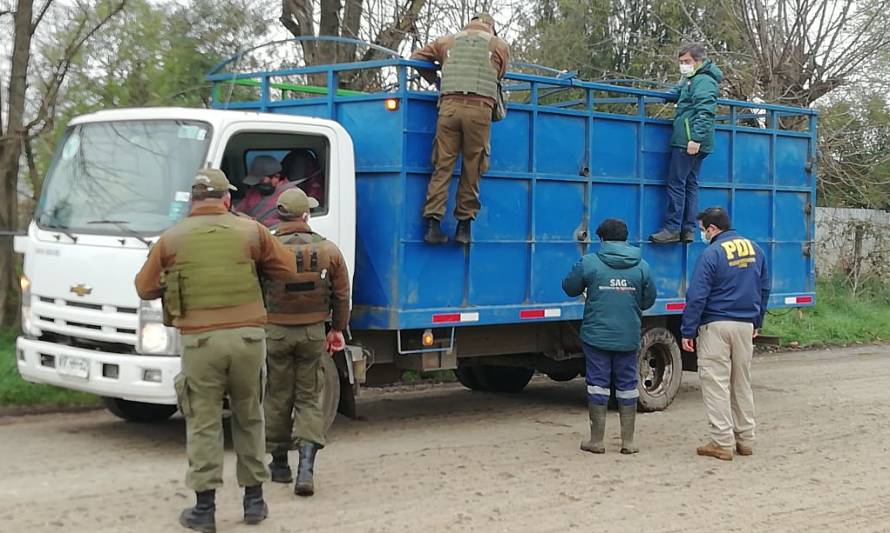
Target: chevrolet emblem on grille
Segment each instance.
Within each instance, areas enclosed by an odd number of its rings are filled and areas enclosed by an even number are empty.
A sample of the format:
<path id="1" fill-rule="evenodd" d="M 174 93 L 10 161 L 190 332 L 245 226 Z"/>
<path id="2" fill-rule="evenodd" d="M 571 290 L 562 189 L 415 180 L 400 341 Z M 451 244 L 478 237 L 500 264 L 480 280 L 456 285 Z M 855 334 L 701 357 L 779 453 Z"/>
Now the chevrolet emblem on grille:
<path id="1" fill-rule="evenodd" d="M 71 286 L 70 291 L 75 294 L 79 297 L 83 297 L 92 293 L 92 288 L 84 284 L 79 284 Z"/>

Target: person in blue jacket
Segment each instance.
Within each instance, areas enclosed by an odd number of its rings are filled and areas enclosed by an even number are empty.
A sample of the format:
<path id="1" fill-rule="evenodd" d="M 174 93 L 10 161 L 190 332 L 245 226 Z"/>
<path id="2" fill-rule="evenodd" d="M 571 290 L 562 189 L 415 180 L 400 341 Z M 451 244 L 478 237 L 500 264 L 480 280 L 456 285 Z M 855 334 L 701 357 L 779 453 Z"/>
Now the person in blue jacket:
<path id="1" fill-rule="evenodd" d="M 697 449 L 697 454 L 724 460 L 733 460 L 733 445 L 740 456 L 752 455 L 754 439 L 754 404 L 751 386 L 750 367 L 753 351 L 753 341 L 762 325 L 770 294 L 770 279 L 765 254 L 757 244 L 732 230 L 730 217 L 722 207 L 710 207 L 698 215 L 702 239 L 709 244 L 698 260 L 686 296 L 686 305 L 682 319 L 681 332 L 683 349 L 688 352 L 697 351 L 699 372 L 703 399 L 710 427 L 711 441 Z"/>
<path id="2" fill-rule="evenodd" d="M 586 364 L 586 376 L 591 438 L 580 445 L 582 450 L 596 454 L 606 453 L 603 442 L 610 389 L 614 387 L 618 405 L 621 430 L 621 454 L 632 454 L 640 451 L 634 444 L 634 428 L 637 403 L 638 358 L 637 353 L 640 345 L 642 312 L 655 304 L 656 290 L 647 262 L 641 259 L 640 249 L 627 244 L 628 230 L 626 224 L 620 219 L 607 219 L 601 223 L 596 232 L 602 242 L 598 251 L 584 256 L 575 264 L 562 283 L 563 290 L 569 296 L 574 297 L 586 292 L 585 308 L 580 333 Z"/>

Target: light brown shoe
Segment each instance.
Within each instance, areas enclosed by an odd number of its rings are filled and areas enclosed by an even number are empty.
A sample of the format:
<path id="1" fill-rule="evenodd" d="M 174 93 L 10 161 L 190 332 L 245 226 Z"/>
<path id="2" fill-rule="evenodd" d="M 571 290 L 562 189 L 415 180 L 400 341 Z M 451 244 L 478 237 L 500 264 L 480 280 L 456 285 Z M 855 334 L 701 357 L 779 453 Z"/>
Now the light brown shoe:
<path id="1" fill-rule="evenodd" d="M 754 452 L 752 445 L 744 444 L 740 442 L 736 442 L 736 451 L 738 455 L 743 456 L 752 456 Z"/>
<path id="2" fill-rule="evenodd" d="M 707 456 L 726 461 L 733 461 L 733 452 L 731 448 L 725 448 L 713 442 L 709 442 L 708 444 L 698 447 L 696 451 L 699 456 Z"/>

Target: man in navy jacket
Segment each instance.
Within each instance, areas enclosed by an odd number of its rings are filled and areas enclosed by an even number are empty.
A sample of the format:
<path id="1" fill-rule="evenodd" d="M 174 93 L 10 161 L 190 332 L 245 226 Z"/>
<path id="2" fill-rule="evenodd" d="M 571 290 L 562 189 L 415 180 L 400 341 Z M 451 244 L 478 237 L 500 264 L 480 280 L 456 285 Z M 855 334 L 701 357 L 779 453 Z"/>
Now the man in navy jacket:
<path id="1" fill-rule="evenodd" d="M 733 231 L 727 211 L 719 207 L 710 207 L 698 215 L 702 240 L 710 244 L 698 259 L 687 293 L 681 328 L 683 350 L 690 352 L 697 351 L 702 393 L 711 431 L 711 441 L 697 449 L 697 454 L 732 461 L 734 444 L 739 455 L 752 455 L 754 438 L 754 406 L 750 375 L 750 366 L 753 353 L 753 339 L 762 325 L 770 294 L 770 278 L 764 252 L 757 244 Z"/>

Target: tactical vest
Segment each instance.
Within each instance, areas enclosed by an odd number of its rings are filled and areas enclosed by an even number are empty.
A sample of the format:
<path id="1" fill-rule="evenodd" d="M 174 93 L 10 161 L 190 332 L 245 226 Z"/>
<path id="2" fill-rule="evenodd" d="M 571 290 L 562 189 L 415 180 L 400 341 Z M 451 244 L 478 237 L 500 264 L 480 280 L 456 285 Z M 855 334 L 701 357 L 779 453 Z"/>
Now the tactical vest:
<path id="1" fill-rule="evenodd" d="M 460 93 L 470 93 L 495 99 L 498 95 L 498 81 L 497 72 L 491 61 L 490 41 L 493 37 L 490 33 L 473 30 L 466 30 L 455 35 L 454 42 L 448 51 L 448 56 L 442 67 L 441 94 Z"/>
<path id="2" fill-rule="evenodd" d="M 175 253 L 176 257 L 173 267 L 163 275 L 164 293 L 163 298 L 165 321 L 172 323 L 173 319 L 184 316 L 191 310 L 214 309 L 241 305 L 261 301 L 262 295 L 254 261 L 250 256 L 244 234 L 235 228 L 236 216 L 229 214 L 211 217 L 190 217 L 180 223 L 177 229 L 178 236 Z"/>
<path id="3" fill-rule="evenodd" d="M 286 281 L 280 281 L 267 279 L 263 279 L 263 291 L 267 309 L 270 314 L 308 314 L 319 313 L 328 314 L 330 310 L 331 280 L 328 269 L 331 259 L 331 255 L 323 237 L 314 233 L 295 233 L 281 237 L 283 244 L 295 253 L 297 274 Z"/>

